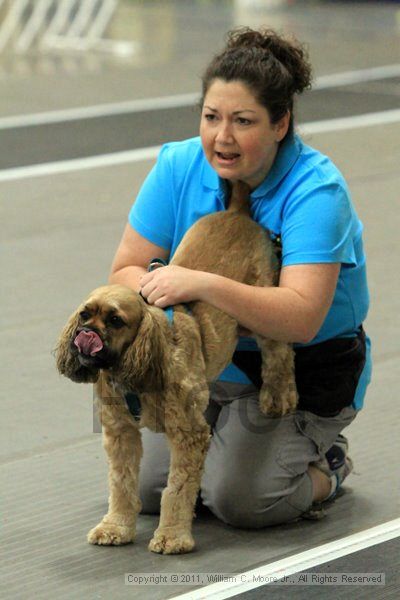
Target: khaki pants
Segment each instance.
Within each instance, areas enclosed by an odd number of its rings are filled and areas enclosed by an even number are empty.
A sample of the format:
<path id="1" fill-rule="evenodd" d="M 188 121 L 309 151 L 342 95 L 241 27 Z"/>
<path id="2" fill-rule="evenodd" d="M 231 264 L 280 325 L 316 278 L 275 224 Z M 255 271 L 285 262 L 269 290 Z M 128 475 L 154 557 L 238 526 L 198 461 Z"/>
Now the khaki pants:
<path id="1" fill-rule="evenodd" d="M 319 460 L 332 445 L 340 432 L 351 423 L 358 412 L 352 407 L 346 407 L 333 417 L 322 417 L 304 410 L 279 418 L 268 418 L 261 413 L 258 406 L 258 392 L 254 386 L 234 383 L 216 382 L 210 388 L 211 398 L 206 417 L 212 428 L 212 438 L 206 460 L 201 487 L 201 497 L 203 502 L 219 519 L 235 527 L 250 528 L 259 528 L 291 521 L 309 509 L 312 503 L 312 482 L 306 471 L 311 463 Z M 143 458 L 140 471 L 140 492 L 144 513 L 158 513 L 162 491 L 166 485 L 169 463 L 169 451 L 164 434 L 151 432 L 145 428 L 143 432 Z"/>

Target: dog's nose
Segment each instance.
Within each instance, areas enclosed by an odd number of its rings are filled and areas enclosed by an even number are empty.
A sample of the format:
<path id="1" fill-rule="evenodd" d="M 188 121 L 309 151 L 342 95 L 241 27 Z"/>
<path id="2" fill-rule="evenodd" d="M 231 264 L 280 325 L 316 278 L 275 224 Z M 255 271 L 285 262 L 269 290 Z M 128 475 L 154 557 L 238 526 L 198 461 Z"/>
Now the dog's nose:
<path id="1" fill-rule="evenodd" d="M 80 327 L 75 331 L 78 333 L 83 332 L 81 331 L 88 332 L 94 332 L 100 335 L 99 331 L 96 328 L 92 327 L 82 326 L 84 327 Z"/>

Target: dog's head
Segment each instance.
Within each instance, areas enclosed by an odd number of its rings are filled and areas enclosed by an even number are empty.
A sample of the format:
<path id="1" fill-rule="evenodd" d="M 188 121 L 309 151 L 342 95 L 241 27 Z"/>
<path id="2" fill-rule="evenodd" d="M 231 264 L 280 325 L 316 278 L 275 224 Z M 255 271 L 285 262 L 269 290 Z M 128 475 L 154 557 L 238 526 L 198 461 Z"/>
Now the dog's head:
<path id="1" fill-rule="evenodd" d="M 96 288 L 73 314 L 62 331 L 56 351 L 57 367 L 60 373 L 76 382 L 97 382 L 100 370 L 111 370 L 128 387 L 139 390 L 143 383 L 143 378 L 153 377 L 153 384 L 156 388 L 161 386 L 162 368 L 162 354 L 159 347 L 159 327 L 155 326 L 149 308 L 139 294 L 124 286 L 118 285 L 111 285 Z"/>

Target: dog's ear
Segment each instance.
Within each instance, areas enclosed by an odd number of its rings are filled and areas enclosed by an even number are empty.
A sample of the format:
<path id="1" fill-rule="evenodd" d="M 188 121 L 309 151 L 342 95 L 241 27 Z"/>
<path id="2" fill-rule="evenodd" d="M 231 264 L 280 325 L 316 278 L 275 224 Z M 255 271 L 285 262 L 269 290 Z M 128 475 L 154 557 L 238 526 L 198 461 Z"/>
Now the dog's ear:
<path id="1" fill-rule="evenodd" d="M 126 350 L 121 361 L 118 371 L 118 377 L 125 387 L 129 390 L 140 392 L 156 392 L 163 391 L 167 384 L 168 367 L 166 357 L 167 356 L 166 347 L 168 342 L 161 322 L 150 308 L 146 308 L 136 336 L 132 343 Z"/>
<path id="2" fill-rule="evenodd" d="M 72 351 L 72 345 L 79 322 L 79 310 L 77 310 L 69 319 L 61 333 L 55 352 L 57 369 L 63 375 L 75 382 L 80 383 L 93 383 L 97 381 L 99 374 L 99 370 L 94 368 L 89 368 L 81 365 L 78 359 L 78 354 Z"/>

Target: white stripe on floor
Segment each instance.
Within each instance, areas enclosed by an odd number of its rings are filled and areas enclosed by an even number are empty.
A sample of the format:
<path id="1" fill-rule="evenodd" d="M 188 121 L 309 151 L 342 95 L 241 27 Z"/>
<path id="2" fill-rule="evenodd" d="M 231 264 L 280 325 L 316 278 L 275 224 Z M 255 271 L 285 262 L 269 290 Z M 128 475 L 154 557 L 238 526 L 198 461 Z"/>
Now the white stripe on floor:
<path id="1" fill-rule="evenodd" d="M 0 170 L 0 182 L 18 180 L 31 177 L 44 176 L 82 170 L 106 167 L 116 165 L 139 162 L 147 160 L 154 160 L 157 156 L 161 146 L 150 147 L 83 158 L 74 159 Z M 391 110 L 337 119 L 318 121 L 303 124 L 299 128 L 301 135 L 309 135 L 358 128 L 400 122 L 400 109 Z"/>
<path id="2" fill-rule="evenodd" d="M 89 157 L 40 164 L 23 167 L 19 167 L 0 170 L 0 182 L 16 180 L 40 176 L 45 176 L 83 170 L 106 167 L 149 160 L 154 160 L 158 154 L 161 146 L 155 146 L 153 147 L 141 148 L 133 150 Z"/>
<path id="3" fill-rule="evenodd" d="M 191 592 L 176 596 L 170 600 L 205 600 L 211 598 L 215 600 L 223 600 L 265 585 L 264 581 L 271 581 L 302 572 L 314 567 L 347 555 L 390 540 L 400 536 L 400 518 L 314 548 L 310 550 L 293 555 L 286 558 L 240 574 L 245 582 L 241 583 L 239 575 L 236 582 L 223 582 L 210 585 Z M 262 580 L 263 582 L 253 580 L 253 576 Z"/>
<path id="4" fill-rule="evenodd" d="M 132 113 L 193 106 L 199 101 L 200 97 L 199 93 L 189 93 L 185 94 L 134 100 L 116 103 L 95 105 L 91 106 L 44 112 L 6 117 L 0 118 L 0 130 L 31 126 L 44 125 L 100 117 L 104 117 Z"/>
<path id="5" fill-rule="evenodd" d="M 350 71 L 317 77 L 313 89 L 326 89 L 340 86 L 351 85 L 370 81 L 381 80 L 400 76 L 400 64 L 389 65 Z"/>
<path id="6" fill-rule="evenodd" d="M 351 129 L 394 123 L 400 121 L 400 109 L 394 109 L 385 111 L 364 114 L 347 117 L 316 121 L 305 123 L 299 126 L 299 130 L 302 135 L 308 135 Z"/>
<path id="7" fill-rule="evenodd" d="M 200 93 L 187 93 L 178 95 L 151 98 L 74 108 L 5 117 L 0 118 L 0 129 L 6 129 L 63 122 L 137 112 L 183 107 L 194 105 L 200 100 Z M 400 76 L 400 64 L 395 64 L 377 67 L 350 71 L 317 77 L 313 89 L 317 90 L 383 79 Z"/>

